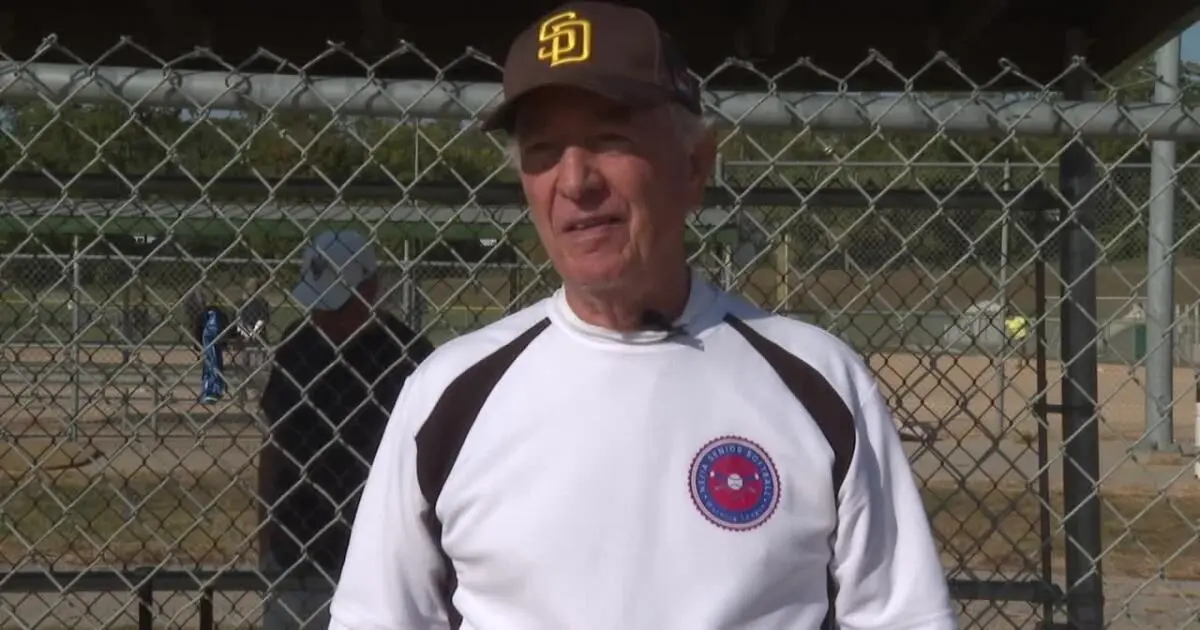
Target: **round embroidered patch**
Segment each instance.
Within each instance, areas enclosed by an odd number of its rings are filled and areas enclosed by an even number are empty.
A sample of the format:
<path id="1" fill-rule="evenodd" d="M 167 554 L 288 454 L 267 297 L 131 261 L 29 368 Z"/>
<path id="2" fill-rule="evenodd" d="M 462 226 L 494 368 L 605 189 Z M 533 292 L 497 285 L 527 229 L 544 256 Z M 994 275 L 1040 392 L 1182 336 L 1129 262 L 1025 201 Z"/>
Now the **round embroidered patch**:
<path id="1" fill-rule="evenodd" d="M 765 523 L 774 513 L 779 498 L 779 480 L 774 464 L 763 448 L 747 439 L 734 436 L 724 436 L 711 441 L 701 448 L 692 463 L 689 481 L 692 499 L 698 510 L 713 524 L 726 529 L 740 531 L 753 529 Z"/>

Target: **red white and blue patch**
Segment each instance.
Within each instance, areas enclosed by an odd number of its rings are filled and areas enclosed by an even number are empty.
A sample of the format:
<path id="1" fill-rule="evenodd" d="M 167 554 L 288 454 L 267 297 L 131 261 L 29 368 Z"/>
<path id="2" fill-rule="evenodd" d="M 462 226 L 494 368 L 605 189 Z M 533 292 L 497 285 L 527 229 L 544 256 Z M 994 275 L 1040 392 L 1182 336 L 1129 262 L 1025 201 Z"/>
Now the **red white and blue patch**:
<path id="1" fill-rule="evenodd" d="M 692 499 L 698 510 L 711 522 L 721 528 L 737 531 L 750 530 L 760 526 L 772 517 L 779 500 L 779 483 L 777 471 L 771 459 L 764 449 L 752 441 L 734 436 L 724 436 L 711 441 L 701 448 L 692 463 L 689 481 Z"/>

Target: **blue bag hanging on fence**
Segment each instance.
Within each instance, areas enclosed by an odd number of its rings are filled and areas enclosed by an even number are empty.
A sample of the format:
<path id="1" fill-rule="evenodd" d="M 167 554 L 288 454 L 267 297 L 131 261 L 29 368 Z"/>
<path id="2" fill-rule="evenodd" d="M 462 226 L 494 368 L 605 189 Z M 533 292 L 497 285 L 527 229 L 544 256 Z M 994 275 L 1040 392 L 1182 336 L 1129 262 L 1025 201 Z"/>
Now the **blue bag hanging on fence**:
<path id="1" fill-rule="evenodd" d="M 201 341 L 203 350 L 201 403 L 213 403 L 218 401 L 224 396 L 225 386 L 222 373 L 223 369 L 223 342 L 221 336 L 225 328 L 224 314 L 217 308 L 209 307 L 203 313 L 203 323 Z"/>

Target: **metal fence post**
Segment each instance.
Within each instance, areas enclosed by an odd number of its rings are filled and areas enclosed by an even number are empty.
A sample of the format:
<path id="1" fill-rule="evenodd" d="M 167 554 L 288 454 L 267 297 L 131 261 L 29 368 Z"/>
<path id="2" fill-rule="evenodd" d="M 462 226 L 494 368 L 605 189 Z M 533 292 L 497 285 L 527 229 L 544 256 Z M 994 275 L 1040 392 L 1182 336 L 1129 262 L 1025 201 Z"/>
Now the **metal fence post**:
<path id="1" fill-rule="evenodd" d="M 1173 316 L 1174 294 L 1174 270 L 1172 250 L 1174 242 L 1176 143 L 1168 139 L 1152 142 L 1150 174 L 1149 228 L 1146 291 L 1146 325 L 1147 353 L 1145 357 L 1146 389 L 1145 432 L 1137 447 L 1148 450 L 1164 450 L 1173 444 L 1173 412 L 1174 324 Z M 1173 103 L 1179 99 L 1180 39 L 1174 38 L 1157 51 L 1154 101 L 1158 103 Z"/>
<path id="2" fill-rule="evenodd" d="M 1061 239 L 1061 270 L 1063 281 L 1061 359 L 1065 363 L 1062 387 L 1064 458 L 1063 465 L 1067 607 L 1070 627 L 1076 630 L 1100 630 L 1104 625 L 1103 583 L 1101 576 L 1100 503 L 1098 493 L 1099 465 L 1099 436 L 1097 420 L 1098 391 L 1096 337 L 1097 292 L 1095 270 L 1099 250 L 1094 239 L 1097 177 L 1095 161 L 1083 139 L 1077 137 L 1071 140 L 1060 158 L 1060 189 L 1067 203 Z M 1077 66 L 1067 77 L 1064 90 L 1068 99 L 1083 99 L 1091 86 L 1088 74 Z M 1083 32 L 1076 30 L 1069 36 L 1068 51 L 1077 56 L 1084 52 Z"/>
<path id="3" fill-rule="evenodd" d="M 1193 449 L 1200 449 L 1200 363 L 1197 359 L 1196 345 L 1200 339 L 1200 304 L 1192 303 L 1187 306 L 1183 315 L 1179 318 L 1188 321 L 1184 359 L 1184 364 L 1189 367 L 1193 380 Z M 1193 476 L 1200 480 L 1200 459 L 1193 463 Z"/>
<path id="4" fill-rule="evenodd" d="M 413 255 L 410 239 L 404 239 L 402 246 L 402 261 L 403 277 L 402 297 L 405 320 L 412 329 L 419 331 L 424 328 L 424 313 L 422 309 L 424 302 L 419 291 L 420 281 L 418 275 L 420 271 L 420 266 Z"/>
<path id="5" fill-rule="evenodd" d="M 1001 340 L 999 358 L 996 365 L 998 390 L 996 400 L 996 404 L 999 423 L 997 435 L 1002 435 L 1009 427 L 1005 405 L 1005 398 L 1008 387 L 1007 370 L 1007 363 L 1011 355 L 1010 351 L 1016 346 L 1010 342 L 1007 326 L 1007 319 L 1010 306 L 1008 283 L 1009 259 L 1009 229 L 1011 221 L 1011 208 L 1006 206 L 1003 210 L 1001 230 L 1000 260 L 998 273 L 999 279 L 999 289 L 1000 315 L 998 319 Z M 1003 168 L 1002 190 L 1008 192 L 1011 188 L 1011 161 L 1006 159 Z"/>
<path id="6" fill-rule="evenodd" d="M 71 363 L 71 394 L 72 398 L 71 417 L 68 429 L 68 438 L 73 441 L 77 439 L 79 429 L 78 425 L 81 408 L 82 367 L 80 350 L 81 316 L 80 312 L 83 307 L 81 301 L 82 289 L 81 285 L 80 262 L 81 253 L 80 248 L 79 236 L 75 234 L 72 238 L 72 262 L 71 269 L 72 277 L 70 302 L 72 306 L 71 319 L 70 359 Z"/>

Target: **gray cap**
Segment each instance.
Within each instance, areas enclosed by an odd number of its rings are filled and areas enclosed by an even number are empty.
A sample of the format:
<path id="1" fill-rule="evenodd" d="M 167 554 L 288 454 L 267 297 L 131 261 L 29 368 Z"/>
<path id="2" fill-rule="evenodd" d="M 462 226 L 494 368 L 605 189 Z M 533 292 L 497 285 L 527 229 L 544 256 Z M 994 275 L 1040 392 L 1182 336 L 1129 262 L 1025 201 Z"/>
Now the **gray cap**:
<path id="1" fill-rule="evenodd" d="M 366 280 L 374 276 L 379 266 L 373 250 L 362 235 L 354 231 L 326 232 L 317 235 L 304 253 L 300 280 L 291 293 L 293 297 L 304 309 L 329 311 L 337 310 L 344 306 L 353 294 L 354 289 Z"/>

